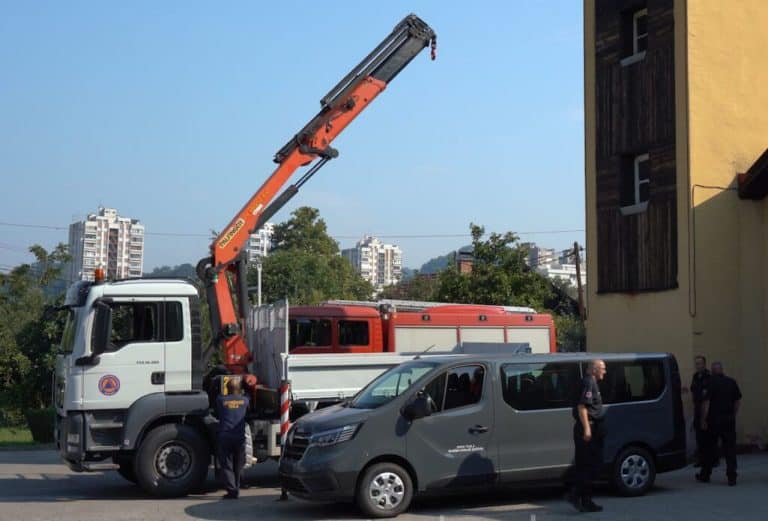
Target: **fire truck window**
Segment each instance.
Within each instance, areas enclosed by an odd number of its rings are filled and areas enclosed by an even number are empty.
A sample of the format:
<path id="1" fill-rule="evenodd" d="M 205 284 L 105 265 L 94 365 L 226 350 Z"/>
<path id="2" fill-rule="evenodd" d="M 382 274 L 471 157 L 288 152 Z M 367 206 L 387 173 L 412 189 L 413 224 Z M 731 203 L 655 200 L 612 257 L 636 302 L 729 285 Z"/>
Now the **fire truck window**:
<path id="1" fill-rule="evenodd" d="M 299 318 L 290 320 L 289 348 L 292 350 L 297 347 L 330 347 L 331 343 L 331 321 L 326 319 L 315 319 Z"/>
<path id="2" fill-rule="evenodd" d="M 140 342 L 154 342 L 160 340 L 158 316 L 158 304 L 150 302 L 136 302 L 132 303 L 117 303 L 112 305 L 112 326 L 109 345 L 106 351 L 115 351 L 128 344 Z"/>
<path id="3" fill-rule="evenodd" d="M 580 380 L 579 365 L 575 363 L 551 363 L 549 364 L 505 364 L 501 369 L 501 378 L 503 398 L 508 405 L 517 410 L 533 410 L 567 408 L 572 407 L 572 401 L 578 389 Z"/>
<path id="4" fill-rule="evenodd" d="M 369 345 L 369 330 L 367 321 L 361 321 L 339 320 L 339 345 L 343 346 L 354 345 Z"/>

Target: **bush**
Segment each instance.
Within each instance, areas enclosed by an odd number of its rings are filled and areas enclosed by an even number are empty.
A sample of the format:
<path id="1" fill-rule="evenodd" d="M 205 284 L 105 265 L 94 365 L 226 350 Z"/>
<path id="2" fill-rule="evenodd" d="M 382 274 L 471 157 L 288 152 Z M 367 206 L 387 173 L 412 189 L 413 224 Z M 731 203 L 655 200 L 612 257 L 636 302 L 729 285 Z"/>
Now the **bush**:
<path id="1" fill-rule="evenodd" d="M 38 443 L 52 443 L 54 440 L 55 408 L 45 408 L 43 409 L 35 409 L 27 410 L 25 414 L 29 428 L 31 432 L 33 440 Z"/>

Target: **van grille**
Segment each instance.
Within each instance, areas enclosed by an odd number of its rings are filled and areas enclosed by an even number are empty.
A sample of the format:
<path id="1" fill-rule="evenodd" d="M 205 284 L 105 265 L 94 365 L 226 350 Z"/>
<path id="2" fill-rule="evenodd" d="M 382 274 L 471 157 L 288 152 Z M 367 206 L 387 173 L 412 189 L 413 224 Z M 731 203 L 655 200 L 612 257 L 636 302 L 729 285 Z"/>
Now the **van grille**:
<path id="1" fill-rule="evenodd" d="M 305 432 L 296 431 L 293 435 L 291 441 L 288 441 L 284 452 L 284 457 L 295 460 L 300 460 L 308 448 L 311 435 Z"/>

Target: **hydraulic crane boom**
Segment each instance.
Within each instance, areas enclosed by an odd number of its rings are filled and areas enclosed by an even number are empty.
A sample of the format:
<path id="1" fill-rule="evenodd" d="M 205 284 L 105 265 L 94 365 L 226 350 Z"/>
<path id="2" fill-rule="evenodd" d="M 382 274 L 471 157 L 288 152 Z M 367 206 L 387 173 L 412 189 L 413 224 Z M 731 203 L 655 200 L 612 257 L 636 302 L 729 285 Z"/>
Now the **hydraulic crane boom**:
<path id="1" fill-rule="evenodd" d="M 328 161 L 338 156 L 338 151 L 329 145 L 373 100 L 404 67 L 424 48 L 431 44 L 432 59 L 435 58 L 436 35 L 428 25 L 412 13 L 405 17 L 386 38 L 321 100 L 321 111 L 275 154 L 274 160 L 279 166 L 249 200 L 235 217 L 211 244 L 211 256 L 201 260 L 197 267 L 197 274 L 205 284 L 210 308 L 213 342 L 223 349 L 225 365 L 235 373 L 244 373 L 251 359 L 244 332 L 248 301 L 246 275 L 246 260 L 244 247 L 251 233 L 256 231 L 297 193 L 300 187 Z M 277 193 L 298 168 L 314 163 L 311 168 L 297 181 L 276 197 Z"/>

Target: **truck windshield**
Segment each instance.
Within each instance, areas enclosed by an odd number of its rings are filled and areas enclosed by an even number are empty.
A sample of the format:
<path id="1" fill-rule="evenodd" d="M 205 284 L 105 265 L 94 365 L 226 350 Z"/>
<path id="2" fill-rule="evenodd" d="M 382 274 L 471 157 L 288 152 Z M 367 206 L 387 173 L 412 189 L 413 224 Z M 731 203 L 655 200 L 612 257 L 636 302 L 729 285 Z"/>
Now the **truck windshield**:
<path id="1" fill-rule="evenodd" d="M 381 375 L 360 392 L 350 403 L 350 407 L 364 409 L 375 409 L 387 403 L 404 392 L 425 375 L 437 366 L 433 363 L 420 361 L 403 364 L 388 371 Z"/>
<path id="2" fill-rule="evenodd" d="M 77 315 L 74 308 L 67 308 L 67 316 L 60 343 L 60 353 L 69 354 L 72 352 L 74 344 Z"/>

